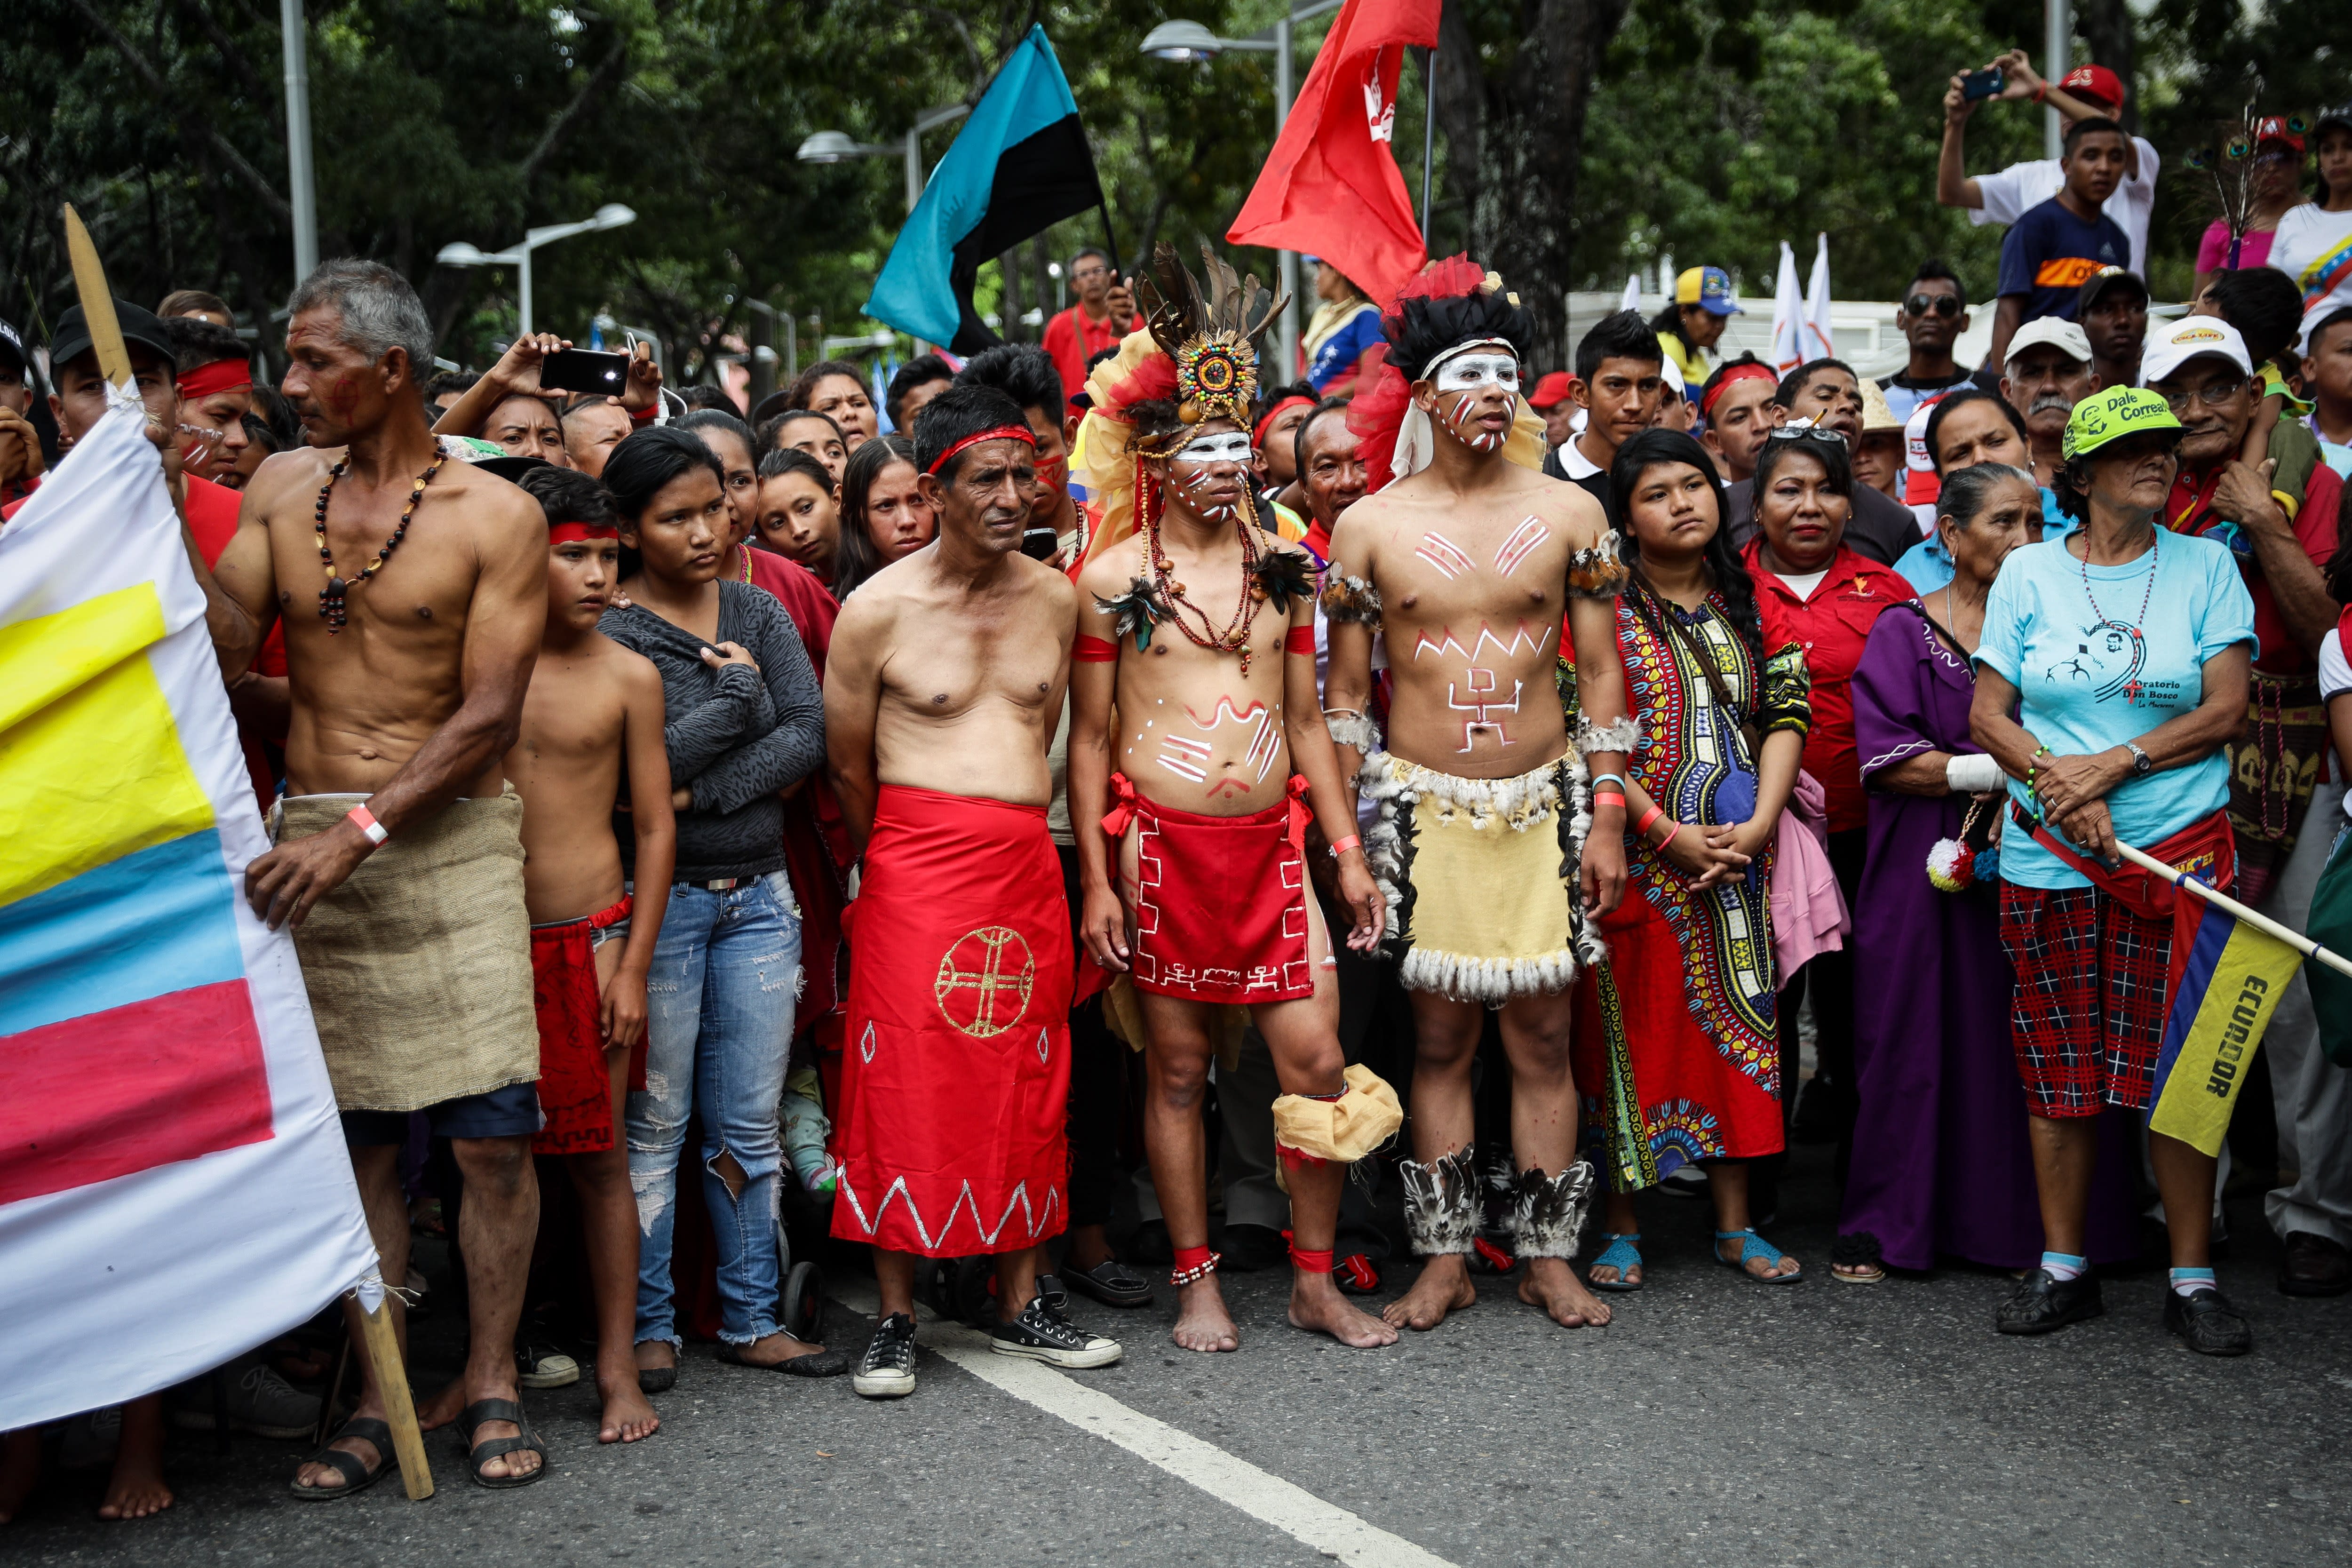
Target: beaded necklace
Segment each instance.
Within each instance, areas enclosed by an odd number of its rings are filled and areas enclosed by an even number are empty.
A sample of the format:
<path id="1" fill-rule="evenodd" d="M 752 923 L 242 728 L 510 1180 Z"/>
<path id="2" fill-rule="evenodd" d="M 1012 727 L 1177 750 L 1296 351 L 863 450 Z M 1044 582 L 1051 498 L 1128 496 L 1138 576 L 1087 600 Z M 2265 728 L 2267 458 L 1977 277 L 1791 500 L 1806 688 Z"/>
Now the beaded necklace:
<path id="1" fill-rule="evenodd" d="M 2127 625 L 2127 629 L 2137 635 L 2141 634 L 2156 579 L 2162 527 L 2153 531 L 2149 553 L 2149 568 L 2138 619 Z M 2087 529 L 2084 532 L 2084 550 L 2078 564 L 2084 591 L 2101 625 L 2114 624 L 2098 604 L 2092 591 L 2088 575 L 2088 558 L 2091 543 Z"/>
<path id="2" fill-rule="evenodd" d="M 1139 508 L 1143 519 L 1143 548 L 1153 589 L 1181 634 L 1197 647 L 1218 652 L 1238 652 L 1242 675 L 1248 676 L 1252 657 L 1250 635 L 1257 609 L 1268 595 L 1256 575 L 1260 554 L 1255 525 L 1246 508 L 1236 510 L 1235 522 L 1243 551 L 1242 593 L 1234 616 L 1222 633 L 1217 631 L 1208 614 L 1188 601 L 1184 585 L 1171 578 L 1172 563 L 1160 547 L 1160 528 L 1166 503 L 1160 485 L 1148 471 L 1139 472 L 1139 485 L 1147 492 L 1139 496 Z M 1196 632 L 1185 618 L 1186 611 L 1199 619 L 1201 630 Z"/>
<path id="3" fill-rule="evenodd" d="M 348 593 L 352 588 L 366 584 L 382 567 L 401 542 L 425 489 L 446 458 L 438 454 L 429 467 L 415 480 L 412 492 L 388 541 L 357 574 L 348 579 L 338 574 L 327 533 L 327 514 L 331 490 L 349 465 L 348 456 L 334 464 L 319 493 L 315 511 L 315 530 L 327 584 L 319 594 L 319 615 L 326 621 L 329 636 L 337 635 L 348 623 Z"/>

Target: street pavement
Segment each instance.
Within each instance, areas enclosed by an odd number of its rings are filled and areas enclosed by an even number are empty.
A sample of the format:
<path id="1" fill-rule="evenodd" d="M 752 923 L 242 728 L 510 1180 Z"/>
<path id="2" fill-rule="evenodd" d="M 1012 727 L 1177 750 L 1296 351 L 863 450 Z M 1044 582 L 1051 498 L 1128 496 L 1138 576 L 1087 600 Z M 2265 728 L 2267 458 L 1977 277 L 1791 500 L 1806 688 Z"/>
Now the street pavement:
<path id="1" fill-rule="evenodd" d="M 2343 1414 L 2352 1403 L 2352 1300 L 2288 1300 L 2271 1287 L 2277 1257 L 2254 1198 L 2231 1205 L 2236 1241 L 2219 1275 L 2254 1323 L 2256 1352 L 2234 1363 L 2197 1358 L 2160 1331 L 2161 1268 L 2108 1277 L 2106 1318 L 2040 1341 L 2004 1340 L 1990 1329 L 2006 1279 L 1959 1267 L 1853 1288 L 1827 1277 L 1835 1203 L 1822 1150 L 1800 1151 L 1775 1237 L 1806 1259 L 1810 1278 L 1793 1288 L 1762 1288 L 1709 1262 L 1705 1205 L 1654 1195 L 1643 1206 L 1651 1281 L 1604 1331 L 1559 1331 L 1489 1278 L 1477 1307 L 1384 1352 L 1350 1352 L 1286 1327 L 1279 1274 L 1226 1276 L 1244 1342 L 1239 1353 L 1202 1358 L 1170 1345 L 1172 1291 L 1129 1313 L 1077 1302 L 1082 1321 L 1127 1342 L 1118 1366 L 1068 1375 L 989 1355 L 971 1331 L 927 1322 L 919 1392 L 901 1403 L 866 1404 L 841 1380 L 814 1383 L 728 1366 L 692 1345 L 657 1436 L 636 1447 L 599 1447 L 590 1384 L 529 1396 L 554 1463 L 543 1483 L 498 1494 L 467 1484 L 449 1433 L 427 1435 L 439 1495 L 411 1504 L 394 1478 L 348 1502 L 303 1505 L 284 1492 L 301 1446 L 240 1437 L 224 1458 L 205 1435 L 176 1435 L 167 1459 L 178 1505 L 151 1521 L 103 1526 L 92 1517 L 103 1470 L 59 1477 L 0 1539 L 0 1561 L 15 1563 L 434 1565 L 740 1564 L 1364 1564 L 1373 1568 L 1518 1568 L 1525 1564 L 2332 1563 L 2352 1560 L 2352 1497 Z M 445 1321 L 419 1334 L 420 1382 L 455 1352 Z M 830 1338 L 854 1352 L 866 1321 L 837 1303 Z M 871 1281 L 835 1268 L 835 1297 L 870 1301 Z M 1384 1298 L 1411 1278 L 1395 1265 Z"/>

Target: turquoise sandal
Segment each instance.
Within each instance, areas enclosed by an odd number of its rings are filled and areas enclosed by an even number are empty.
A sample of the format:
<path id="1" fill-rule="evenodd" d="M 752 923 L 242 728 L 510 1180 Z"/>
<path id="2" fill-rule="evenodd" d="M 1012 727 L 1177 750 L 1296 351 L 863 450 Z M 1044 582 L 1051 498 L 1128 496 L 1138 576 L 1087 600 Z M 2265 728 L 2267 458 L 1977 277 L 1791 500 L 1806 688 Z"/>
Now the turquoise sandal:
<path id="1" fill-rule="evenodd" d="M 1717 1262 L 1742 1273 L 1744 1277 L 1760 1285 L 1785 1285 L 1796 1283 L 1803 1278 L 1801 1268 L 1797 1272 L 1784 1275 L 1758 1276 L 1748 1272 L 1746 1266 L 1749 1261 L 1761 1260 L 1770 1265 L 1776 1264 L 1787 1255 L 1764 1239 L 1752 1227 L 1739 1232 L 1714 1232 L 1716 1245 L 1711 1250 Z M 1744 1238 L 1739 1256 L 1737 1260 L 1725 1258 L 1718 1248 L 1722 1239 Z"/>
<path id="2" fill-rule="evenodd" d="M 1602 1230 L 1600 1235 L 1609 1245 L 1588 1265 L 1587 1282 L 1591 1289 L 1597 1291 L 1625 1293 L 1639 1291 L 1643 1288 L 1643 1281 L 1629 1281 L 1625 1277 L 1628 1268 L 1642 1267 L 1643 1260 L 1635 1244 L 1641 1240 L 1640 1233 L 1610 1233 Z M 1618 1269 L 1618 1279 L 1608 1281 L 1592 1279 L 1590 1269 L 1605 1266 Z"/>

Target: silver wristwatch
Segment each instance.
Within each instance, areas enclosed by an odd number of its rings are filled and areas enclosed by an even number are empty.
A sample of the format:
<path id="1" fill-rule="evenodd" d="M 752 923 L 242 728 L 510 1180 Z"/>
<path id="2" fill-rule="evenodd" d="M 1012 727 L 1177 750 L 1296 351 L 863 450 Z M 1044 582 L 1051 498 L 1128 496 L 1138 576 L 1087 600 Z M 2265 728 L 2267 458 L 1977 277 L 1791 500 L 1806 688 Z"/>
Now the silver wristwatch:
<path id="1" fill-rule="evenodd" d="M 2154 771 L 2155 765 L 2151 757 L 2134 741 L 2127 740 L 2122 743 L 2131 755 L 2131 764 L 2134 774 L 2137 776 L 2146 776 Z"/>

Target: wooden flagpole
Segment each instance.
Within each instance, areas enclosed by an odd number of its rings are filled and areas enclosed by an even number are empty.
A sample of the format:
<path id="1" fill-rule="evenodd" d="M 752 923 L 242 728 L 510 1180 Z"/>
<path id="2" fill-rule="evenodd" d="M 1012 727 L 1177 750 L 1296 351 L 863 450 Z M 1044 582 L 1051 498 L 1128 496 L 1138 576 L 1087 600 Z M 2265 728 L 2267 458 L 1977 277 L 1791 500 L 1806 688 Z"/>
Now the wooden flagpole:
<path id="1" fill-rule="evenodd" d="M 2126 860 L 2168 881 L 2178 889 L 2189 891 L 2257 930 L 2289 945 L 2305 956 L 2352 977 L 2352 962 L 2278 921 L 2259 913 L 2200 879 L 2180 871 L 2145 852 L 2118 841 L 2117 849 Z"/>
<path id="2" fill-rule="evenodd" d="M 367 1350 L 385 1402 L 403 1482 L 412 1501 L 432 1497 L 435 1487 L 408 1385 L 404 1365 L 387 1305 L 380 1301 L 374 1310 L 361 1309 Z M 130 389 L 133 384 L 133 374 L 102 264 L 89 232 L 69 203 L 62 208 L 69 257 L 79 300 L 103 375 L 118 388 Z"/>

